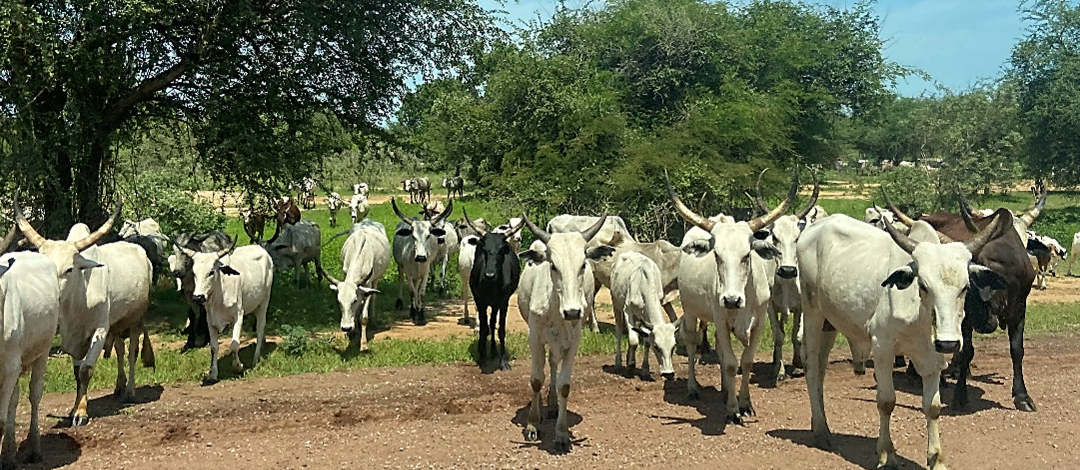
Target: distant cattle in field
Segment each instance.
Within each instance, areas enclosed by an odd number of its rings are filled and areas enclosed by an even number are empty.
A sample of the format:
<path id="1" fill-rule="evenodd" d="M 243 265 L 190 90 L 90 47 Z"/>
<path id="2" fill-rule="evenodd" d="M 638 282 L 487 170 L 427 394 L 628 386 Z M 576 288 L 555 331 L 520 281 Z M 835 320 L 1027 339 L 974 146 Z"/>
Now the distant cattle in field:
<path id="1" fill-rule="evenodd" d="M 329 214 L 329 224 L 332 228 L 337 226 L 337 215 L 343 203 L 342 199 L 339 193 L 335 192 L 331 192 L 327 199 L 327 206 Z"/>
<path id="2" fill-rule="evenodd" d="M 297 286 L 301 285 L 300 270 L 304 271 L 304 284 L 309 283 L 311 276 L 311 271 L 308 266 L 309 262 L 314 264 L 316 269 L 316 282 L 318 282 L 319 274 L 322 270 L 320 253 L 321 245 L 321 232 L 318 225 L 311 221 L 305 220 L 296 224 L 280 226 L 275 236 L 263 244 L 264 247 L 273 260 L 274 268 L 280 272 L 294 270 L 294 282 Z"/>
<path id="3" fill-rule="evenodd" d="M 443 188 L 447 189 L 447 196 L 449 200 L 455 197 L 463 197 L 463 188 L 464 184 L 463 179 L 459 176 L 454 176 L 450 177 L 444 177 L 442 184 Z"/>

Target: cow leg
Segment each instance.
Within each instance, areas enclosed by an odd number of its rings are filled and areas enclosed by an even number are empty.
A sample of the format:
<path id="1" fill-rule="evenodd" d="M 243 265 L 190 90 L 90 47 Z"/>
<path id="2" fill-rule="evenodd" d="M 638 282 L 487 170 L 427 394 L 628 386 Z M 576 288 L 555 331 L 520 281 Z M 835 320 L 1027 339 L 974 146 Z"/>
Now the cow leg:
<path id="1" fill-rule="evenodd" d="M 488 360 L 495 364 L 499 358 L 496 343 L 497 338 L 498 314 L 497 307 L 494 305 L 489 305 L 487 308 L 489 315 L 488 319 L 490 340 L 488 349 L 489 353 L 489 358 Z"/>
<path id="2" fill-rule="evenodd" d="M 428 281 L 428 276 L 425 274 L 416 280 L 417 286 L 415 293 L 412 300 L 417 311 L 417 316 L 416 325 L 421 326 L 426 325 L 427 322 L 424 310 L 423 303 L 424 296 L 426 292 L 426 288 Z"/>
<path id="3" fill-rule="evenodd" d="M 699 320 L 699 325 L 701 333 L 701 340 L 700 344 L 701 354 L 703 356 L 716 353 L 716 351 L 712 349 L 709 343 L 707 331 L 708 331 L 708 322 L 703 320 Z"/>
<path id="4" fill-rule="evenodd" d="M 369 318 L 369 310 L 374 301 L 374 295 L 370 295 L 364 300 L 364 304 L 360 313 L 361 317 L 360 319 L 361 329 L 359 343 L 359 350 L 363 352 L 368 350 L 367 337 L 367 329 Z M 257 351 L 261 353 L 261 348 L 257 345 Z M 372 285 L 376 286 L 379 284 L 375 283 Z M 263 314 L 262 318 L 265 318 L 265 314 Z"/>
<path id="5" fill-rule="evenodd" d="M 87 409 L 87 389 L 94 372 L 97 359 L 101 354 L 108 337 L 107 329 L 97 327 L 91 338 L 89 349 L 84 357 L 78 361 L 73 361 L 77 385 L 76 390 L 76 404 L 71 414 L 72 426 L 83 426 L 90 422 Z"/>
<path id="6" fill-rule="evenodd" d="M 877 385 L 877 394 L 876 401 L 879 414 L 879 435 L 876 448 L 878 456 L 878 468 L 897 468 L 896 453 L 890 430 L 891 415 L 895 407 L 896 397 L 893 381 L 892 368 L 886 367 L 874 367 L 874 374 Z M 894 356 L 893 344 L 880 344 L 877 339 L 874 340 L 873 355 L 877 358 L 887 358 Z"/>
<path id="7" fill-rule="evenodd" d="M 402 266 L 399 264 L 397 264 L 398 290 L 398 297 L 395 303 L 395 309 L 399 310 L 403 309 L 403 288 L 404 274 L 402 271 Z M 410 287 L 411 289 L 411 282 Z"/>
<path id="8" fill-rule="evenodd" d="M 623 319 L 627 324 L 626 332 L 628 340 L 628 344 L 626 358 L 626 377 L 633 378 L 636 372 L 636 353 L 640 340 L 638 333 L 631 327 L 631 320 L 627 318 Z"/>
<path id="9" fill-rule="evenodd" d="M 870 342 L 852 338 L 848 338 L 850 352 L 852 359 L 852 366 L 854 374 L 861 376 L 866 374 L 866 364 L 871 352 L 873 346 Z M 892 370 L 886 366 L 887 362 L 882 362 L 882 367 Z M 873 357 L 877 358 L 880 357 L 875 352 Z M 881 361 L 886 361 L 887 357 L 883 357 Z M 878 367 L 875 364 L 875 369 Z M 891 354 L 889 357 L 893 357 Z"/>
<path id="10" fill-rule="evenodd" d="M 804 334 L 802 322 L 802 316 L 801 309 L 792 311 L 792 320 L 791 341 L 793 348 L 793 375 L 797 374 L 800 370 L 804 369 L 803 355 L 805 352 L 803 348 L 803 340 Z"/>
<path id="11" fill-rule="evenodd" d="M 18 388 L 17 384 L 20 370 L 19 358 L 17 354 L 12 357 L 4 357 L 5 361 L 2 380 L 0 384 L 0 417 L 3 421 L 2 445 L 0 445 L 0 464 L 4 470 L 15 468 L 16 447 L 15 436 L 15 408 L 18 402 Z"/>
<path id="12" fill-rule="evenodd" d="M 627 328 L 627 322 L 624 316 L 623 309 L 617 305 L 613 305 L 615 321 L 615 336 L 616 340 L 615 351 L 615 365 L 616 369 L 622 369 L 623 364 L 622 355 L 622 340 L 624 332 Z M 627 362 L 629 365 L 629 356 Z"/>
<path id="13" fill-rule="evenodd" d="M 211 385 L 218 382 L 218 358 L 219 342 L 218 338 L 219 332 L 217 326 L 210 326 L 209 329 L 210 365 L 210 369 L 208 375 L 203 381 L 203 385 Z"/>
<path id="14" fill-rule="evenodd" d="M 539 338 L 539 333 L 530 329 L 529 338 L 529 343 L 531 359 L 531 365 L 530 384 L 532 392 L 532 398 L 526 427 L 524 431 L 524 438 L 526 441 L 533 442 L 539 441 L 539 433 L 537 428 L 541 421 L 541 390 L 543 386 L 544 378 L 544 371 L 545 349 Z"/>
<path id="15" fill-rule="evenodd" d="M 571 347 L 567 350 L 561 351 L 560 364 L 558 376 L 558 415 L 555 428 L 555 448 L 557 452 L 570 452 L 572 436 L 568 428 L 567 415 L 567 404 L 570 391 L 573 365 L 580 339 L 580 330 L 575 333 L 570 333 L 577 338 L 571 338 Z"/>
<path id="16" fill-rule="evenodd" d="M 812 415 L 812 433 L 817 447 L 828 450 L 832 448 L 831 435 L 825 414 L 824 403 L 823 385 L 829 353 L 835 341 L 836 331 L 824 331 L 824 319 L 821 315 L 804 314 L 804 324 L 806 352 L 806 379 Z"/>
<path id="17" fill-rule="evenodd" d="M 653 345 L 651 337 L 647 336 L 643 339 L 644 346 L 643 349 L 643 360 L 640 375 L 642 379 L 651 381 L 652 379 L 649 362 L 651 349 Z M 636 351 L 634 356 L 636 359 Z"/>
<path id="18" fill-rule="evenodd" d="M 39 422 L 40 402 L 43 395 L 47 365 L 48 355 L 43 355 L 32 364 L 31 374 L 29 388 L 31 410 L 30 425 L 27 442 L 28 453 L 25 460 L 28 463 L 37 463 L 42 461 L 40 430 Z M 14 397 L 17 399 L 17 390 Z"/>
<path id="19" fill-rule="evenodd" d="M 469 300 L 471 292 L 470 293 L 468 273 L 462 272 L 461 274 L 462 284 L 460 297 L 463 305 L 463 312 L 462 317 L 458 322 L 459 325 L 470 326 L 472 323 L 469 314 Z"/>
<path id="20" fill-rule="evenodd" d="M 719 356 L 722 395 L 726 397 L 725 405 L 727 422 L 735 424 L 742 424 L 741 417 L 738 411 L 738 397 L 735 391 L 734 381 L 737 371 L 738 363 L 732 348 L 730 332 L 726 328 L 718 327 L 715 330 L 715 348 Z M 727 323 L 718 318 L 714 318 L 714 324 L 721 325 Z"/>
<path id="21" fill-rule="evenodd" d="M 956 384 L 953 394 L 952 407 L 961 410 L 967 409 L 968 404 L 967 379 L 970 373 L 970 364 L 975 354 L 975 350 L 973 341 L 973 327 L 970 323 L 970 315 L 964 319 L 961 327 L 963 340 L 960 352 L 954 356 L 956 368 Z"/>
<path id="22" fill-rule="evenodd" d="M 669 302 L 662 305 L 663 308 L 668 317 L 670 322 L 673 323 L 677 322 L 678 317 L 677 313 L 674 308 L 671 302 Z"/>
<path id="23" fill-rule="evenodd" d="M 501 370 L 506 371 L 512 370 L 508 360 L 508 356 L 506 350 L 506 320 L 508 309 L 509 298 L 502 303 L 498 313 L 499 321 L 499 332 L 500 352 L 499 350 L 500 366 Z"/>
<path id="24" fill-rule="evenodd" d="M 483 369 L 487 363 L 487 340 L 488 336 L 491 332 L 489 323 L 487 319 L 488 315 L 488 305 L 478 304 L 477 307 L 477 312 L 480 332 L 477 345 L 478 349 L 478 365 Z"/>
<path id="25" fill-rule="evenodd" d="M 1008 332 L 1010 344 L 1010 352 L 1013 368 L 1013 383 L 1012 392 L 1014 404 L 1019 410 L 1023 411 L 1032 412 L 1036 411 L 1036 406 L 1027 391 L 1024 379 L 1023 372 L 1024 344 L 1023 340 L 1025 325 L 1025 314 L 1027 313 L 1022 311 L 1019 322 L 1008 325 Z"/>
<path id="26" fill-rule="evenodd" d="M 935 353 L 913 358 L 916 368 L 920 371 L 925 371 L 922 375 L 923 395 L 923 409 L 926 420 L 928 441 L 927 454 L 928 467 L 932 470 L 946 470 L 945 461 L 940 440 L 939 419 L 942 406 L 940 398 L 940 375 L 946 364 L 943 356 Z M 928 342 L 923 347 L 927 351 L 933 351 L 932 345 Z"/>
<path id="27" fill-rule="evenodd" d="M 692 316 L 688 316 L 684 314 L 681 334 L 686 345 L 688 361 L 688 376 L 687 383 L 688 399 L 693 400 L 698 400 L 700 386 L 696 380 L 696 361 L 697 347 L 702 336 L 698 331 L 698 320 Z"/>
<path id="28" fill-rule="evenodd" d="M 126 375 L 124 368 L 125 346 L 124 341 L 121 337 L 115 337 L 110 333 L 110 340 L 113 344 L 117 362 L 117 376 L 113 394 L 118 398 L 124 396 L 125 388 L 127 382 Z M 125 334 L 121 332 L 116 335 L 118 336 Z"/>
<path id="29" fill-rule="evenodd" d="M 556 352 L 556 345 L 549 345 L 548 361 L 550 377 L 547 401 L 548 407 L 547 411 L 550 418 L 556 418 L 558 409 L 557 407 L 558 403 L 557 391 L 559 364 L 559 358 Z"/>
<path id="30" fill-rule="evenodd" d="M 239 356 L 240 342 L 243 324 L 244 314 L 242 310 L 238 313 L 232 328 L 232 338 L 229 347 L 230 352 L 233 357 L 233 369 L 235 373 L 239 374 L 243 372 L 244 366 Z"/>
<path id="31" fill-rule="evenodd" d="M 756 412 L 752 405 L 749 388 L 754 355 L 760 340 L 763 330 L 763 325 L 757 324 L 750 332 L 750 336 L 742 352 L 740 365 L 742 373 L 738 402 L 739 407 L 738 409 L 739 413 L 742 417 L 755 416 Z M 783 369 L 782 362 L 781 363 L 781 369 Z"/>
<path id="32" fill-rule="evenodd" d="M 128 352 L 128 375 L 124 390 L 121 399 L 121 403 L 132 403 L 136 402 L 135 387 L 136 364 L 139 353 L 139 343 L 142 332 L 141 324 L 139 327 L 132 327 L 129 331 L 130 350 Z M 121 357 L 120 351 L 122 350 L 124 341 L 123 337 L 118 337 L 116 342 L 120 345 L 117 356 L 118 362 L 118 371 L 122 370 Z"/>
<path id="33" fill-rule="evenodd" d="M 770 323 L 773 335 L 773 356 L 774 378 L 777 383 L 784 381 L 788 378 L 785 369 L 783 359 L 783 346 L 785 338 L 784 324 L 788 313 L 769 304 L 768 310 Z"/>
<path id="34" fill-rule="evenodd" d="M 265 342 L 265 334 L 266 312 L 268 308 L 269 299 L 264 304 L 259 306 L 255 311 L 256 321 L 256 345 L 251 366 L 252 369 L 256 367 L 261 357 L 261 352 Z M 364 350 L 366 345 L 366 331 L 367 317 L 365 308 L 365 314 L 362 320 L 362 329 L 361 350 Z"/>

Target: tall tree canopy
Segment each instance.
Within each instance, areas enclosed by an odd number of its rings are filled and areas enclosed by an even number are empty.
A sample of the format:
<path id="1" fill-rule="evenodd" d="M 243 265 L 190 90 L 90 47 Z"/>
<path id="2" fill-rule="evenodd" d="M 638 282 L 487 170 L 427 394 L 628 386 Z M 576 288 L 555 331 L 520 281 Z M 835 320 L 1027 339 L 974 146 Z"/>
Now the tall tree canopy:
<path id="1" fill-rule="evenodd" d="M 272 192 L 285 182 L 310 172 L 324 155 L 342 146 L 342 126 L 371 126 L 389 115 L 405 89 L 406 79 L 426 70 L 460 67 L 468 51 L 494 31 L 488 14 L 470 0 L 367 0 L 346 2 L 318 0 L 187 1 L 149 0 L 129 2 L 81 1 L 0 2 L 0 149 L 4 181 L 16 183 L 47 210 L 51 231 L 63 230 L 74 220 L 101 221 L 102 202 L 111 197 L 110 176 L 114 168 L 114 146 L 121 135 L 160 120 L 184 120 L 196 130 L 201 163 L 223 185 L 238 185 L 250 190 Z"/>
<path id="2" fill-rule="evenodd" d="M 1020 119 L 1025 128 L 1029 171 L 1038 176 L 1048 177 L 1055 185 L 1080 186 L 1080 78 L 1080 5 L 1066 0 L 1036 0 L 1023 2 L 1022 10 L 1031 25 L 1028 35 L 1015 46 L 1012 53 L 1010 74 L 1017 84 Z"/>

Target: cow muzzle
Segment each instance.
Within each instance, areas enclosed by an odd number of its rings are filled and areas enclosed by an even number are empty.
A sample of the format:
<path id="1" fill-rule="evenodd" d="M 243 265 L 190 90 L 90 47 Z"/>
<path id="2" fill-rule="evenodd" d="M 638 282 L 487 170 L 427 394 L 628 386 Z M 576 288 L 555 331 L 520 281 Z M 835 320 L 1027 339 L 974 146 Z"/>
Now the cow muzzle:
<path id="1" fill-rule="evenodd" d="M 350 333 L 354 330 L 354 326 L 353 325 L 345 326 L 347 325 L 342 325 L 341 327 L 341 331 L 345 333 Z"/>
<path id="2" fill-rule="evenodd" d="M 427 262 L 428 258 L 427 256 L 419 255 L 414 258 L 414 259 L 416 262 L 421 263 Z"/>
<path id="3" fill-rule="evenodd" d="M 568 309 L 561 312 L 565 320 L 580 320 L 582 313 L 582 309 Z"/>
<path id="4" fill-rule="evenodd" d="M 780 277 L 784 279 L 794 279 L 798 274 L 798 269 L 794 266 L 781 266 L 777 268 L 776 274 Z"/>
<path id="5" fill-rule="evenodd" d="M 934 343 L 935 351 L 942 354 L 950 354 L 958 352 L 960 348 L 961 342 L 953 340 L 949 341 L 935 340 Z"/>
<path id="6" fill-rule="evenodd" d="M 492 271 L 488 272 L 484 272 L 484 278 L 488 280 L 492 280 L 496 278 L 496 273 L 495 271 Z"/>
<path id="7" fill-rule="evenodd" d="M 673 380 L 675 377 L 675 373 L 673 372 L 661 372 L 661 377 L 666 380 Z"/>
<path id="8" fill-rule="evenodd" d="M 207 298 L 205 294 L 195 294 L 193 295 L 192 296 L 192 300 L 197 303 L 199 304 L 203 304 L 206 302 Z"/>
<path id="9" fill-rule="evenodd" d="M 738 296 L 724 296 L 722 300 L 725 308 L 730 309 L 737 309 L 742 307 L 742 297 Z"/>

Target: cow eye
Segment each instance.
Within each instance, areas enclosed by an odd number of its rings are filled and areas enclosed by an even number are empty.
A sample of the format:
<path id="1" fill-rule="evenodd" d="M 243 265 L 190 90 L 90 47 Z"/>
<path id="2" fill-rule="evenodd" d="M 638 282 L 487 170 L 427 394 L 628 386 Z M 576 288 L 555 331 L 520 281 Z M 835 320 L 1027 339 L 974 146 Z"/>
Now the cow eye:
<path id="1" fill-rule="evenodd" d="M 74 269 L 74 267 L 70 267 L 66 269 L 63 274 L 66 275 L 71 273 Z"/>
<path id="2" fill-rule="evenodd" d="M 580 273 L 584 273 L 586 269 L 586 265 L 582 265 L 580 269 Z"/>

